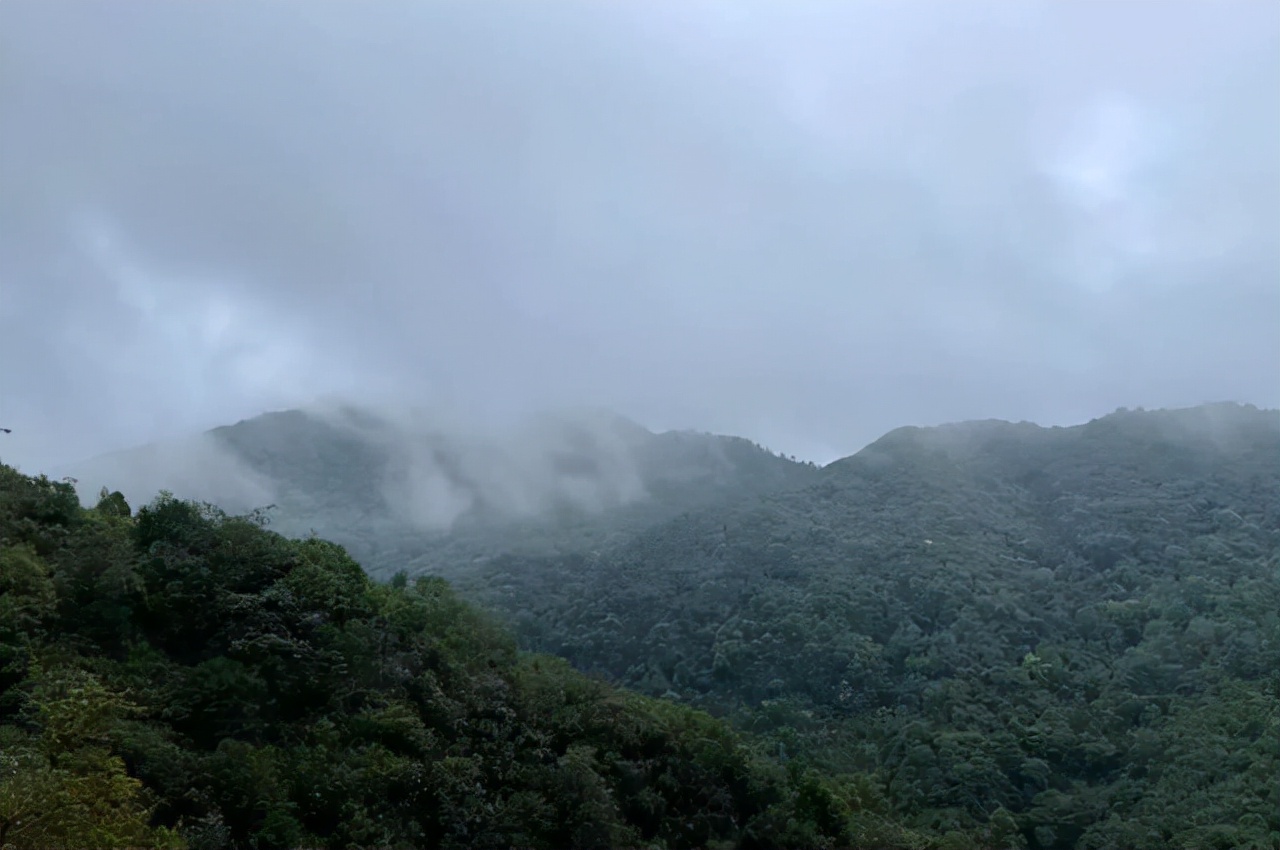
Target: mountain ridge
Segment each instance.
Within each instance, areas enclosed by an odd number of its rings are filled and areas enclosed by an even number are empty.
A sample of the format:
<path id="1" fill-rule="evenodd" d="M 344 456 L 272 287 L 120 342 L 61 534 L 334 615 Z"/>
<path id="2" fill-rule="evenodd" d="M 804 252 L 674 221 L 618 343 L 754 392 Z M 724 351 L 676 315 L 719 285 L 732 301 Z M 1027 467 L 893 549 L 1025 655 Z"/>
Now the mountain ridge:
<path id="1" fill-rule="evenodd" d="M 681 491 L 702 497 L 645 511 L 646 501 L 593 517 L 571 512 L 495 528 L 482 523 L 428 539 L 371 522 L 342 492 L 334 495 L 335 516 L 386 544 L 366 571 L 404 571 L 379 588 L 445 580 L 465 599 L 507 623 L 522 648 L 564 657 L 578 670 L 645 694 L 699 707 L 752 735 L 794 775 L 850 776 L 848 810 L 861 813 L 864 799 L 929 840 L 914 846 L 1059 850 L 1267 847 L 1280 832 L 1275 781 L 1280 762 L 1280 411 L 1228 404 L 1158 411 L 1121 410 L 1076 426 L 1049 427 L 992 420 L 894 429 L 856 454 L 819 468 L 790 464 L 743 442 L 656 435 L 645 443 L 675 471 L 686 459 L 723 486 Z M 716 479 L 717 453 L 743 452 L 730 466 L 749 475 Z M 305 441 L 282 441 L 291 451 L 310 451 Z"/>
<path id="2" fill-rule="evenodd" d="M 1280 413 L 1240 405 L 1161 411 L 1123 411 L 1065 429 L 986 421 L 933 429 L 898 428 L 857 454 L 825 467 L 813 484 L 683 513 L 603 552 L 538 558 L 508 556 L 444 572 L 461 594 L 512 623 L 523 646 L 567 658 L 574 666 L 644 693 L 687 702 L 773 738 L 782 751 L 832 772 L 884 776 L 893 805 L 915 826 L 977 826 L 999 809 L 1009 812 L 1032 850 L 1264 846 L 1280 832 L 1275 784 L 1280 700 Z M 1232 732 L 1228 712 L 1251 716 L 1249 732 Z M 1227 751 L 1246 772 L 1211 768 Z"/>
<path id="3" fill-rule="evenodd" d="M 684 512 L 782 490 L 812 486 L 854 466 L 869 475 L 892 456 L 923 464 L 930 452 L 970 463 L 983 445 L 1001 443 L 1006 451 L 1029 453 L 1032 442 L 1109 429 L 1124 421 L 1131 432 L 1140 426 L 1152 452 L 1194 424 L 1204 439 L 1238 419 L 1274 414 L 1249 405 L 1216 403 L 1158 411 L 1120 409 L 1076 426 L 1048 426 L 994 419 L 895 428 L 855 453 L 820 467 L 774 454 L 746 438 L 689 431 L 653 432 L 613 412 L 593 409 L 544 416 L 509 431 L 472 433 L 413 411 L 384 413 L 348 404 L 270 412 L 213 429 L 191 440 L 116 452 L 80 464 L 73 471 L 86 501 L 96 499 L 100 483 L 113 482 L 133 501 L 145 501 L 161 490 L 223 505 L 234 513 L 267 507 L 278 529 L 293 536 L 321 532 L 346 545 L 373 574 L 385 576 L 396 569 L 453 571 L 459 565 L 507 553 L 593 552 Z M 1026 457 L 1028 481 L 1051 461 L 1039 450 Z M 900 456 L 893 447 L 917 444 L 923 454 Z"/>
<path id="4" fill-rule="evenodd" d="M 578 538 L 600 523 L 631 529 L 691 507 L 797 481 L 816 473 L 818 467 L 777 456 L 745 439 L 687 431 L 652 432 L 617 414 L 594 410 L 543 415 L 502 431 L 471 431 L 410 412 L 381 413 L 347 404 L 320 409 L 276 411 L 217 428 L 183 443 L 144 447 L 97 458 L 72 471 L 86 500 L 96 498 L 100 483 L 135 480 L 121 488 L 130 499 L 143 502 L 161 490 L 219 504 L 236 513 L 270 505 L 273 524 L 288 535 L 324 532 L 350 548 L 375 575 L 404 558 L 404 547 L 439 550 L 439 558 L 468 558 L 490 551 L 484 540 L 495 535 L 509 542 L 527 538 L 530 527 L 560 528 L 559 537 Z"/>
<path id="5" fill-rule="evenodd" d="M 944 571 L 973 559 L 1017 565 L 1052 563 L 1060 570 L 1108 569 L 1126 558 L 1159 559 L 1167 526 L 1188 509 L 1216 517 L 1215 510 L 1253 517 L 1264 528 L 1280 528 L 1280 412 L 1239 406 L 1215 433 L 1187 429 L 1188 422 L 1207 424 L 1201 408 L 1154 412 L 1120 412 L 1078 426 L 1047 428 L 1021 423 L 960 423 L 957 427 L 896 429 L 855 455 L 824 467 L 814 484 L 763 494 L 758 501 L 691 511 L 642 532 L 613 554 L 618 574 L 599 578 L 596 563 L 572 555 L 528 564 L 509 558 L 491 566 L 459 565 L 440 571 L 470 597 L 540 628 L 524 633 L 533 643 L 636 686 L 642 673 L 605 664 L 595 655 L 582 656 L 574 643 L 541 643 L 550 614 L 546 608 L 527 614 L 520 606 L 539 595 L 532 585 L 512 584 L 512 576 L 525 571 L 536 584 L 549 574 L 579 600 L 594 581 L 607 599 L 631 589 L 642 596 L 614 607 L 643 613 L 650 625 L 625 632 L 635 641 L 658 623 L 661 597 L 693 593 L 685 576 L 696 575 L 709 588 L 706 617 L 713 620 L 726 605 L 720 584 L 741 582 L 744 596 L 794 584 L 804 572 L 803 559 L 817 557 L 865 565 L 903 563 L 927 576 L 931 565 Z M 1184 457 L 1150 435 L 1182 436 Z M 993 461 L 988 440 L 996 432 L 1003 439 L 994 443 L 1004 452 Z M 701 659 L 708 674 L 714 654 L 710 649 Z M 885 640 L 893 629 L 886 623 L 879 636 Z M 492 588 L 517 587 L 504 596 Z M 797 690 L 814 684 L 795 680 Z M 699 687 L 685 694 L 698 699 Z"/>

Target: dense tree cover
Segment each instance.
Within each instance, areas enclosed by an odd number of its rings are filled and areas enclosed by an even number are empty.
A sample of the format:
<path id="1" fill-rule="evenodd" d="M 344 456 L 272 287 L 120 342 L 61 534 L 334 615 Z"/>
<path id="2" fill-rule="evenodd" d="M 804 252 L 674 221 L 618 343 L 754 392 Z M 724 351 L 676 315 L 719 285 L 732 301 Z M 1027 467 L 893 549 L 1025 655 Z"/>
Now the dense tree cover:
<path id="1" fill-rule="evenodd" d="M 402 567 L 414 574 L 426 572 L 452 575 L 478 561 L 504 554 L 539 555 L 586 553 L 607 550 L 688 511 L 712 505 L 733 505 L 757 496 L 803 486 L 817 479 L 818 467 L 788 459 L 746 439 L 693 432 L 667 432 L 658 434 L 630 425 L 631 457 L 643 486 L 642 495 L 627 503 L 598 505 L 586 510 L 576 505 L 561 505 L 519 520 L 501 516 L 468 516 L 444 533 L 426 537 L 418 530 L 397 529 L 385 536 L 366 565 L 374 576 Z M 578 444 L 572 452 L 561 453 L 567 465 L 591 464 L 591 444 Z"/>
<path id="2" fill-rule="evenodd" d="M 497 438 L 464 434 L 348 406 L 327 412 L 292 410 L 266 414 L 207 432 L 198 452 L 152 446 L 102 458 L 70 470 L 94 495 L 100 485 L 140 480 L 136 499 L 149 499 L 161 487 L 241 513 L 271 503 L 272 528 L 294 537 L 316 532 L 343 545 L 375 578 L 388 579 L 399 570 L 439 572 L 498 553 L 553 554 L 601 549 L 691 509 L 812 481 L 817 467 L 785 459 L 745 439 L 690 432 L 653 433 L 619 416 L 567 415 L 535 428 L 533 423 Z M 225 454 L 217 475 L 169 472 L 173 452 L 188 466 L 200 467 L 192 456 Z M 421 512 L 422 502 L 447 502 L 462 512 L 446 531 Z"/>
<path id="3" fill-rule="evenodd" d="M 641 439 L 652 500 L 591 513 L 555 511 L 518 523 L 461 522 L 451 535 L 428 537 L 395 521 L 394 496 L 372 475 L 395 459 L 362 455 L 296 417 L 232 428 L 256 469 L 291 484 L 293 518 L 354 543 L 379 575 L 436 573 L 511 623 L 521 643 L 665 702 L 616 691 L 546 656 L 528 656 L 437 578 L 369 585 L 340 548 L 270 535 L 255 521 L 164 498 L 132 517 L 123 499 L 106 493 L 94 510 L 79 512 L 64 485 L 10 475 L 0 515 L 0 748 L 5 758 L 0 819 L 37 799 L 59 799 L 63 833 L 40 834 L 54 847 L 108 834 L 129 845 L 254 846 L 396 842 L 445 846 L 821 846 L 949 848 L 1280 848 L 1280 415 L 1226 404 L 1182 411 L 1120 412 L 1074 429 L 991 422 L 895 431 L 856 456 L 815 471 L 744 442 L 686 434 Z M 676 702 L 701 708 L 738 726 L 737 732 Z M 570 464 L 585 468 L 589 445 Z"/>
<path id="4" fill-rule="evenodd" d="M 0 848 L 156 847 L 224 848 L 357 847 L 472 848 L 929 847 L 930 839 L 899 826 L 878 788 L 857 777 L 825 778 L 803 764 L 777 761 L 717 719 L 688 707 L 619 691 L 553 658 L 519 653 L 509 636 L 436 577 L 374 584 L 340 546 L 317 539 L 291 540 L 265 529 L 263 515 L 227 516 L 215 508 L 162 495 L 134 515 L 120 493 L 104 493 L 95 508 L 84 509 L 71 485 L 27 476 L 0 465 Z M 1250 723 L 1248 694 L 1240 694 L 1239 722 Z"/>
<path id="5" fill-rule="evenodd" d="M 1033 848 L 1280 848 L 1280 415 L 1224 404 L 1180 411 L 1122 411 L 1079 427 L 1049 429 L 995 422 L 895 431 L 856 456 L 826 467 L 815 484 L 687 513 L 605 551 L 552 558 L 503 557 L 452 572 L 463 593 L 509 616 L 524 642 L 637 689 L 698 704 L 772 739 L 779 753 L 829 773 L 857 776 L 910 825 L 958 848 L 992 840 Z"/>

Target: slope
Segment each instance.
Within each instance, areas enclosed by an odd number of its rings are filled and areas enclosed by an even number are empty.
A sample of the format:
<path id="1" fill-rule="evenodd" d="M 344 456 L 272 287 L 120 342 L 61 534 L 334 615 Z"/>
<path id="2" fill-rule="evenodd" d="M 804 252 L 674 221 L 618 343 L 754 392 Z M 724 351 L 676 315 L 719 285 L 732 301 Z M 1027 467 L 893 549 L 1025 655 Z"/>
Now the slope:
<path id="1" fill-rule="evenodd" d="M 687 432 L 654 433 L 608 412 L 580 411 L 536 418 L 503 430 L 466 429 L 423 414 L 379 412 L 342 405 L 325 409 L 269 413 L 172 445 L 147 447 L 79 464 L 72 472 L 86 497 L 96 498 L 98 487 L 111 481 L 134 500 L 145 500 L 161 489 L 242 512 L 269 505 L 272 525 L 285 534 L 320 533 L 347 546 L 373 575 L 384 577 L 410 563 L 415 570 L 443 571 L 504 552 L 549 554 L 594 549 L 624 540 L 639 531 L 691 509 L 811 481 L 819 470 L 775 455 L 743 439 Z"/>
<path id="2" fill-rule="evenodd" d="M 576 673 L 557 659 L 518 653 L 512 640 L 485 615 L 458 600 L 439 578 L 375 585 L 339 546 L 320 540 L 293 541 L 210 507 L 163 496 L 134 514 L 118 492 L 85 510 L 70 485 L 26 476 L 0 465 L 0 846 L 11 847 L 295 848 L 300 847 L 476 848 L 933 847 L 872 807 L 877 798 L 811 772 L 786 769 L 722 723 L 691 709 L 628 694 Z"/>
<path id="3" fill-rule="evenodd" d="M 872 771 L 884 777 L 896 804 L 920 823 L 984 824 L 1000 807 L 1016 816 L 1033 847 L 1210 845 L 1209 826 L 1242 842 L 1240 819 L 1267 833 L 1280 830 L 1272 771 L 1280 767 L 1280 714 L 1280 414 L 1231 404 L 1183 410 L 1120 412 L 1071 429 L 993 422 L 894 431 L 856 455 L 825 468 L 816 484 L 680 516 L 607 553 L 544 559 L 503 557 L 457 579 L 463 594 L 508 616 L 524 643 L 648 692 L 680 697 L 775 734 L 831 769 Z M 1235 729 L 1198 742 L 1185 736 L 1208 723 Z M 1228 751 L 1242 773 L 1210 767 Z M 1181 752 L 1181 763 L 1166 762 L 1156 744 Z"/>

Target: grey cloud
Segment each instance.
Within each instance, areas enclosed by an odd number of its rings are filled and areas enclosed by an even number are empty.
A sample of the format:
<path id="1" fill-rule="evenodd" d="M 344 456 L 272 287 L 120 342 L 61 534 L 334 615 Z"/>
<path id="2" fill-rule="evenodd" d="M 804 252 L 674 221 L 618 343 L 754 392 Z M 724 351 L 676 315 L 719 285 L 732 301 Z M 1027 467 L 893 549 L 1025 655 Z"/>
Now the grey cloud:
<path id="1" fill-rule="evenodd" d="M 647 501 L 651 494 L 648 481 L 665 486 L 691 478 L 714 478 L 734 471 L 722 445 L 700 443 L 708 452 L 686 469 L 670 459 L 655 461 L 655 438 L 642 428 L 605 411 L 578 408 L 493 423 L 478 422 L 463 410 L 353 407 L 340 398 L 309 405 L 305 417 L 291 416 L 267 435 L 223 430 L 106 455 L 67 467 L 83 500 L 92 505 L 103 487 L 120 490 L 132 504 L 144 503 L 164 488 L 184 497 L 215 503 L 236 514 L 271 505 L 278 528 L 298 535 L 332 520 L 334 504 L 365 511 L 367 520 L 401 532 L 406 527 L 434 533 L 451 527 L 466 514 L 474 521 L 495 518 L 518 521 L 569 507 L 591 512 Z M 344 444 L 352 456 L 318 465 L 312 463 L 316 443 Z M 254 466 L 282 450 L 289 455 L 287 471 L 278 461 Z M 338 492 L 317 483 L 317 476 L 344 480 Z"/>
<path id="2" fill-rule="evenodd" d="M 0 456 L 34 466 L 203 428 L 328 394 L 452 405 L 477 420 L 578 403 L 613 407 L 651 426 L 731 431 L 820 460 L 851 452 L 893 425 L 991 417 L 1075 422 L 1122 405 L 1177 405 L 1221 398 L 1280 404 L 1280 101 L 1280 8 L 1265 3 L 813 3 L 225 3 L 133 6 L 5 0 L 0 12 L 0 415 L 14 431 Z"/>
<path id="3" fill-rule="evenodd" d="M 546 510 L 549 505 L 568 504 L 588 511 L 640 501 L 648 496 L 638 463 L 636 436 L 596 411 L 574 411 L 572 415 L 540 416 L 499 428 L 477 428 L 473 422 L 455 420 L 443 411 L 419 411 L 416 416 L 389 410 L 370 423 L 358 424 L 343 416 L 331 419 L 361 439 L 382 447 L 391 459 L 388 474 L 382 481 L 383 498 L 402 522 L 432 531 L 447 528 L 468 511 L 481 510 L 508 518 L 528 518 Z"/>
<path id="4" fill-rule="evenodd" d="M 179 439 L 160 441 L 135 450 L 110 453 L 74 464 L 72 479 L 82 500 L 89 505 L 96 504 L 102 488 L 120 492 L 135 506 L 147 503 L 164 489 L 182 497 L 226 506 L 231 511 L 245 511 L 267 506 L 275 501 L 277 494 L 273 484 L 226 451 L 213 437 L 203 433 Z"/>

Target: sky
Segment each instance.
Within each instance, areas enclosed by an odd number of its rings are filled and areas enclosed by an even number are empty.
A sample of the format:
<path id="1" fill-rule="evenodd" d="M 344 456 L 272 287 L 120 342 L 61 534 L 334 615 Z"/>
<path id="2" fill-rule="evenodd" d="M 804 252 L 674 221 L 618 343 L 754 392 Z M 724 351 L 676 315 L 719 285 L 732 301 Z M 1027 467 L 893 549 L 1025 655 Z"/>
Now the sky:
<path id="1" fill-rule="evenodd" d="M 1280 3 L 1257 2 L 731 2 L 727 0 L 335 2 L 100 3 L 0 0 L 0 428 L 0 459 L 31 471 L 327 398 L 446 411 L 453 421 L 497 421 L 548 407 L 603 406 L 649 426 L 733 433 L 819 463 L 852 453 L 891 428 L 986 417 L 1072 425 L 1123 407 L 1173 407 L 1224 399 L 1280 407 Z"/>

